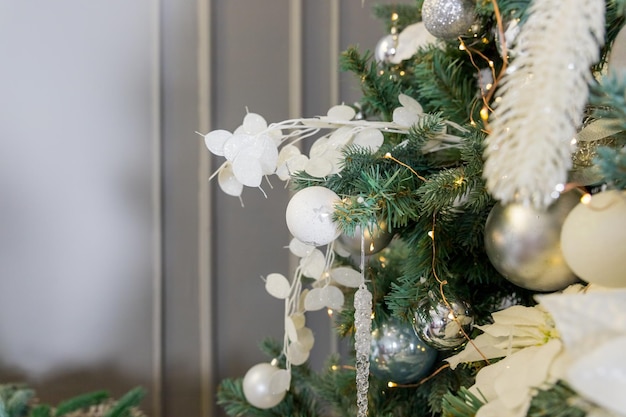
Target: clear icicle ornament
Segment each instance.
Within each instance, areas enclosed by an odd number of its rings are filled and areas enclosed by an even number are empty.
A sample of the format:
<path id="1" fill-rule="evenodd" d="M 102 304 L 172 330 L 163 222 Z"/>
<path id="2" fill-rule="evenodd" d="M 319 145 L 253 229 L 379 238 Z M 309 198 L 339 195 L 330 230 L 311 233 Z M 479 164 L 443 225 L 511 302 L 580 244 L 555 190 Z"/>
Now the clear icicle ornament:
<path id="1" fill-rule="evenodd" d="M 361 248 L 361 267 L 362 281 L 354 296 L 355 320 L 356 378 L 357 395 L 358 417 L 366 417 L 368 410 L 369 367 L 371 366 L 369 361 L 371 344 L 372 299 L 372 295 L 365 284 L 364 273 L 364 237 L 362 237 Z"/>

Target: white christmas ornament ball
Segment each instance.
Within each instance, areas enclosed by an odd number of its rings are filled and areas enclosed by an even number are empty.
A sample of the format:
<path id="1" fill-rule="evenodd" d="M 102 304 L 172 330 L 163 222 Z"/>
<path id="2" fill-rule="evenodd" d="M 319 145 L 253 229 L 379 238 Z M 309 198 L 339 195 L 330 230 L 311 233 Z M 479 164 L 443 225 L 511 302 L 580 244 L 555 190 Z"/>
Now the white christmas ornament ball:
<path id="1" fill-rule="evenodd" d="M 589 202 L 579 204 L 569 213 L 564 222 L 561 233 L 561 246 L 565 260 L 574 273 L 586 282 L 612 288 L 626 287 L 626 192 L 613 190 L 601 192 L 592 196 Z"/>
<path id="2" fill-rule="evenodd" d="M 265 409 L 271 408 L 279 404 L 286 395 L 286 391 L 282 390 L 278 393 L 272 392 L 271 386 L 272 376 L 280 370 L 269 363 L 260 363 L 250 368 L 243 378 L 243 390 L 246 400 L 252 405 L 258 408 Z"/>
<path id="3" fill-rule="evenodd" d="M 294 194 L 288 204 L 286 211 L 286 223 L 291 234 L 297 239 L 306 244 L 317 246 L 323 246 L 333 241 L 339 236 L 340 232 L 332 218 L 335 206 L 340 200 L 339 196 L 334 192 L 327 188 L 319 186 L 311 186 L 303 189 Z"/>

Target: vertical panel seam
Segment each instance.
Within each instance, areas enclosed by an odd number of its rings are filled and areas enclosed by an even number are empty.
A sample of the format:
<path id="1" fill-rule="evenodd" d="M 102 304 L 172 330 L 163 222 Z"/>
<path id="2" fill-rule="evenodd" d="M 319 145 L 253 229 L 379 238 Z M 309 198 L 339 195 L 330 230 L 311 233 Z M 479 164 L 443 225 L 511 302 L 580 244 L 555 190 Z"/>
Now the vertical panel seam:
<path id="1" fill-rule="evenodd" d="M 288 57 L 289 61 L 289 84 L 288 89 L 289 93 L 288 102 L 289 107 L 288 112 L 290 119 L 303 117 L 303 65 L 304 67 L 302 48 L 303 50 L 303 25 L 302 0 L 290 0 L 289 19 L 289 43 L 289 53 Z M 290 275 L 294 273 L 300 260 L 290 252 L 289 259 L 289 266 Z"/>
<path id="2" fill-rule="evenodd" d="M 339 66 L 340 44 L 340 5 L 339 0 L 330 0 L 330 17 L 329 62 L 330 63 L 329 68 L 330 72 L 329 77 L 329 98 L 330 100 L 329 107 L 339 104 L 340 97 L 339 96 Z"/>
<path id="3" fill-rule="evenodd" d="M 289 107 L 289 118 L 297 118 L 302 117 L 302 98 L 303 84 L 302 80 L 303 76 L 303 63 L 302 42 L 303 38 L 302 31 L 302 0 L 291 0 L 289 12 Z"/>
<path id="4" fill-rule="evenodd" d="M 209 173 L 211 168 L 209 155 L 204 146 L 204 141 L 199 140 L 198 183 L 198 257 L 199 325 L 200 357 L 201 416 L 208 417 L 212 416 L 213 398 L 213 352 L 212 337 L 214 333 L 212 316 L 211 253 L 212 244 L 211 237 L 211 215 Z M 197 16 L 198 50 L 197 54 L 198 66 L 198 116 L 199 128 L 203 133 L 207 133 L 210 127 L 211 77 L 211 40 L 210 35 L 211 13 L 211 0 L 198 0 L 197 6 L 198 10 Z"/>
<path id="5" fill-rule="evenodd" d="M 162 29 L 160 0 L 154 0 L 152 4 L 151 28 L 152 32 L 152 71 L 151 90 L 152 106 L 151 110 L 152 118 L 152 143 L 151 188 L 153 217 L 152 222 L 152 283 L 153 287 L 152 310 L 152 398 L 152 416 L 161 417 L 163 401 L 163 314 L 163 244 L 162 175 L 163 165 L 161 148 L 163 135 L 161 111 L 162 99 L 161 79 L 162 75 L 161 65 Z"/>

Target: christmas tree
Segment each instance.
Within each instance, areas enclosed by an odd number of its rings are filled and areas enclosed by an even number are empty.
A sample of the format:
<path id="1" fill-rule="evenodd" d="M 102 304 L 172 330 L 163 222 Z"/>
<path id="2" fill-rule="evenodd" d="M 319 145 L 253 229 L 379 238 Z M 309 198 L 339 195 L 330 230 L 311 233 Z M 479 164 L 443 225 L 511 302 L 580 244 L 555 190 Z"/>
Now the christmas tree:
<path id="1" fill-rule="evenodd" d="M 322 116 L 269 123 L 258 113 L 247 113 L 236 131 L 214 130 L 203 136 L 210 152 L 225 160 L 214 174 L 222 191 L 240 199 L 244 187 L 261 188 L 262 180 L 271 176 L 287 182 L 294 192 L 284 214 L 293 239 L 288 249 L 301 260 L 292 277 L 276 271 L 265 275 L 266 295 L 285 302 L 284 340 L 262 342 L 269 361 L 254 366 L 241 378 L 223 380 L 218 390 L 218 401 L 230 416 L 546 416 L 625 415 L 626 366 L 622 361 L 626 346 L 626 73 L 610 66 L 612 46 L 626 18 L 625 0 L 417 0 L 414 5 L 380 5 L 373 8 L 387 32 L 372 52 L 349 48 L 341 56 L 342 68 L 359 79 L 363 95 L 359 103 L 337 104 Z M 320 374 L 306 366 L 315 339 L 306 324 L 306 315 L 326 309 L 333 311 L 338 336 L 351 341 L 354 348 L 348 357 L 332 356 Z"/>

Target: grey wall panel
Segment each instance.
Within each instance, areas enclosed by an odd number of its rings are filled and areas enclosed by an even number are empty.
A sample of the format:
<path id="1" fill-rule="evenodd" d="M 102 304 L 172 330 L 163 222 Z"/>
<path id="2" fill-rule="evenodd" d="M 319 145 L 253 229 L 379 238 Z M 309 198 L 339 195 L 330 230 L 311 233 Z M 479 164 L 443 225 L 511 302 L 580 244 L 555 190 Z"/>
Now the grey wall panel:
<path id="1" fill-rule="evenodd" d="M 242 376 L 253 364 L 267 359 L 258 349 L 257 344 L 266 337 L 282 338 L 281 326 L 284 304 L 266 294 L 261 276 L 274 272 L 288 273 L 289 266 L 288 251 L 284 248 L 288 243 L 288 234 L 283 215 L 288 195 L 281 182 L 272 178 L 273 190 L 266 182 L 261 185 L 268 195 L 267 200 L 259 189 L 244 189 L 243 197 L 244 208 L 237 198 L 225 195 L 213 184 L 214 229 L 213 248 L 215 293 L 214 322 L 216 332 L 217 378 Z M 241 124 L 247 110 L 261 114 L 269 122 L 275 122 L 289 117 L 289 25 L 289 0 L 254 2 L 239 0 L 218 0 L 214 2 L 213 26 L 213 128 L 233 130 Z M 213 166 L 217 167 L 224 159 L 214 160 Z"/>

